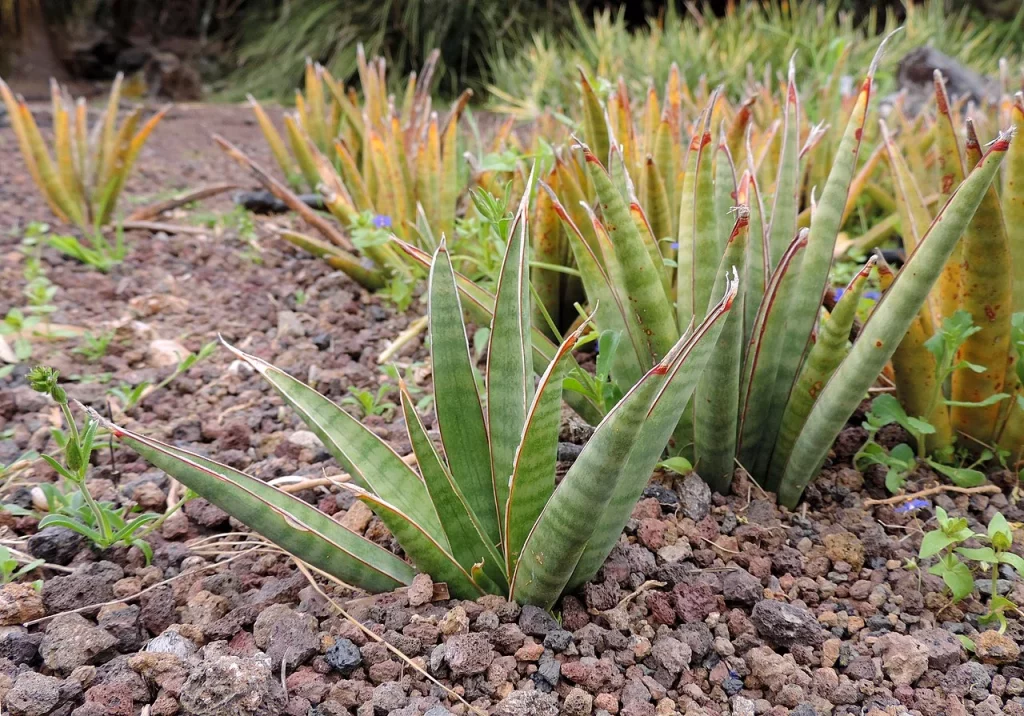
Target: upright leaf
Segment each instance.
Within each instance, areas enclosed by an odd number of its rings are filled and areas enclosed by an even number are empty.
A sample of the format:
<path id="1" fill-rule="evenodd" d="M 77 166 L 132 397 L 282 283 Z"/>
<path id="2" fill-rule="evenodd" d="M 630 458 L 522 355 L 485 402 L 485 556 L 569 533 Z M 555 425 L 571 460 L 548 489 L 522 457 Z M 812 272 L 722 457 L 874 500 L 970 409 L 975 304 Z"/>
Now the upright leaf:
<path id="1" fill-rule="evenodd" d="M 432 368 L 434 377 L 435 405 L 440 433 L 452 475 L 493 545 L 500 543 L 497 507 L 487 429 L 473 371 L 472 357 L 464 324 L 461 302 L 446 244 L 442 242 L 434 256 L 428 285 Z"/>

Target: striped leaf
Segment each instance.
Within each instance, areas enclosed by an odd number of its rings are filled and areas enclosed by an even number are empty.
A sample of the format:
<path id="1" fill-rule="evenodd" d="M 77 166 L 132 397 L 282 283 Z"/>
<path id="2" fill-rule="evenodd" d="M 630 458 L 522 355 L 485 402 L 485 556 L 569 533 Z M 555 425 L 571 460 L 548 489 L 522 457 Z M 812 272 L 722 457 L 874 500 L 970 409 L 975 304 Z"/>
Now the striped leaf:
<path id="1" fill-rule="evenodd" d="M 463 320 L 462 306 L 446 244 L 443 240 L 433 258 L 428 286 L 432 368 L 434 379 L 435 405 L 442 441 L 452 475 L 491 542 L 496 545 L 501 541 L 487 429 L 473 371 L 472 358 Z"/>
<path id="2" fill-rule="evenodd" d="M 842 362 L 819 396 L 794 447 L 781 482 L 779 496 L 783 504 L 794 508 L 807 484 L 822 464 L 833 442 L 897 346 L 923 305 L 944 264 L 981 203 L 1010 145 L 1009 136 L 1001 136 L 992 145 L 987 155 L 965 180 L 933 222 L 929 230 L 869 319 L 846 359 Z"/>
<path id="3" fill-rule="evenodd" d="M 445 540 L 438 519 L 427 497 L 427 492 L 420 478 L 394 451 L 390 446 L 331 401 L 313 389 L 263 360 L 243 352 L 225 342 L 226 347 L 239 358 L 253 367 L 299 415 L 313 433 L 318 436 L 327 449 L 360 486 L 367 488 L 408 514 L 438 539 Z"/>
<path id="4" fill-rule="evenodd" d="M 521 439 L 528 409 L 533 399 L 534 381 L 531 342 L 532 311 L 529 283 L 528 253 L 529 248 L 527 207 L 530 193 L 529 189 L 524 195 L 511 227 L 496 293 L 495 309 L 489 336 L 486 373 L 487 409 L 487 433 L 490 444 L 490 471 L 493 478 L 493 494 L 499 518 L 499 528 L 504 529 L 504 516 L 515 455 Z M 533 185 L 532 171 L 528 186 Z"/>
<path id="5" fill-rule="evenodd" d="M 288 552 L 349 584 L 372 591 L 387 591 L 412 582 L 415 570 L 390 552 L 349 530 L 305 502 L 266 483 L 227 466 L 116 426 L 109 426 L 114 436 L 149 462 Z"/>

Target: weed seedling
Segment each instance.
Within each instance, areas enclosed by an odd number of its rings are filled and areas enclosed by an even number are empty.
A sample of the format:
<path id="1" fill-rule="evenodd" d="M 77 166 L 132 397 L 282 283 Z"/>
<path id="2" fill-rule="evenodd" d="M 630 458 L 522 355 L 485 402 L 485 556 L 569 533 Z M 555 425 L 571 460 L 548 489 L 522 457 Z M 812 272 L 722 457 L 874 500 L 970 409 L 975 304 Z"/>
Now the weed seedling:
<path id="1" fill-rule="evenodd" d="M 45 563 L 44 559 L 36 559 L 22 565 L 18 561 L 7 547 L 0 545 L 0 583 L 5 585 L 14 581 L 30 573 Z M 40 579 L 32 584 L 37 590 L 41 588 L 42 583 Z"/>
<path id="2" fill-rule="evenodd" d="M 113 331 L 108 331 L 100 334 L 95 334 L 88 332 L 83 335 L 80 345 L 73 349 L 74 353 L 81 355 L 89 362 L 96 362 L 103 358 L 106 354 L 108 348 L 115 335 Z"/>
<path id="3" fill-rule="evenodd" d="M 204 359 L 213 353 L 217 346 L 216 342 L 208 342 L 196 353 L 191 353 L 182 360 L 171 374 L 157 384 L 153 385 L 146 381 L 133 385 L 123 382 L 107 391 L 119 401 L 123 412 L 128 412 L 139 404 L 150 394 L 163 388 L 185 373 L 198 362 Z"/>
<path id="4" fill-rule="evenodd" d="M 135 534 L 146 524 L 158 518 L 156 514 L 148 513 L 135 516 L 129 520 L 128 510 L 118 510 L 111 502 L 98 502 L 90 494 L 85 484 L 91 456 L 94 449 L 98 423 L 87 415 L 84 427 L 80 430 L 69 406 L 66 392 L 58 384 L 58 371 L 39 365 L 28 374 L 28 382 L 35 391 L 49 395 L 60 406 L 68 431 L 54 430 L 52 434 L 63 455 L 63 463 L 52 455 L 42 455 L 43 459 L 64 479 L 65 485 L 75 487 L 74 491 L 69 493 L 49 484 L 42 486 L 50 508 L 49 513 L 39 523 L 40 528 L 56 525 L 70 529 L 87 538 L 101 550 L 120 544 L 137 547 L 145 556 L 148 564 L 152 557 L 151 546 Z"/>
<path id="5" fill-rule="evenodd" d="M 356 408 L 364 418 L 370 416 L 381 416 L 388 419 L 393 415 L 398 406 L 395 402 L 386 399 L 387 395 L 394 391 L 394 385 L 387 383 L 382 383 L 376 393 L 353 386 L 348 386 L 349 395 L 342 398 L 341 404 Z"/>
<path id="6" fill-rule="evenodd" d="M 1006 612 L 1018 611 L 1018 606 L 998 592 L 999 565 L 1008 565 L 1024 577 L 1024 558 L 1010 551 L 1013 543 L 1013 533 L 1005 517 L 1000 513 L 996 513 L 989 522 L 986 533 L 974 533 L 969 527 L 965 518 L 952 518 L 940 507 L 935 507 L 938 529 L 925 533 L 919 553 L 920 560 L 938 556 L 937 563 L 928 569 L 929 573 L 942 578 L 956 603 L 973 593 L 975 589 L 974 571 L 969 563 L 977 565 L 975 569 L 991 576 L 991 592 L 987 613 L 978 619 L 983 624 L 998 623 L 1000 634 L 1007 628 Z M 967 547 L 962 544 L 973 538 L 988 544 L 981 547 Z"/>

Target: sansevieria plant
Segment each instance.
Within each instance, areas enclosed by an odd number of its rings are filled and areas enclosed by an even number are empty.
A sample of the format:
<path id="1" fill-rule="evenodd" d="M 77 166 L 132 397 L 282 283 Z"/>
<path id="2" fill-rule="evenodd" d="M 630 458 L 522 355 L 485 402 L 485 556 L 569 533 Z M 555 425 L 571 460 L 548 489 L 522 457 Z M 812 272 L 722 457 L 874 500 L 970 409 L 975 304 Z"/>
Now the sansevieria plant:
<path id="1" fill-rule="evenodd" d="M 922 309 L 892 360 L 898 397 L 908 415 L 926 420 L 934 430 L 926 436 L 927 447 L 936 452 L 958 445 L 977 451 L 986 446 L 1004 449 L 1017 461 L 1024 451 L 1024 388 L 1019 357 L 1024 346 L 1024 215 L 1024 145 L 1014 141 L 1001 178 L 988 187 L 978 209 Z M 973 121 L 968 117 L 963 135 L 956 128 L 957 106 L 949 101 L 941 75 L 935 71 L 936 111 L 923 120 L 923 132 L 908 132 L 906 122 L 897 138 L 884 131 L 904 247 L 914 252 L 934 215 L 923 198 L 926 187 L 946 198 L 964 181 L 965 170 L 981 161 L 983 147 Z M 998 119 L 989 116 L 984 124 L 1008 121 L 1016 132 L 1024 131 L 1024 95 L 1018 92 L 1012 101 L 1007 93 L 1000 104 Z M 992 146 L 1002 146 L 1006 139 L 1000 135 Z M 979 110 L 979 119 L 986 119 L 984 110 Z"/>
<path id="2" fill-rule="evenodd" d="M 876 57 L 856 98 L 825 181 L 810 209 L 809 229 L 798 226 L 803 169 L 798 92 L 792 67 L 788 82 L 774 189 L 770 203 L 763 200 L 753 162 L 759 153 L 746 148 L 747 168 L 735 168 L 727 129 L 715 143 L 712 133 L 718 99 L 714 95 L 696 123 L 687 154 L 674 173 L 647 174 L 647 211 L 639 199 L 629 169 L 629 145 L 616 137 L 615 128 L 631 124 L 605 119 L 595 99 L 584 92 L 584 123 L 591 145 L 578 144 L 597 203 L 580 202 L 582 185 L 567 173 L 557 174 L 558 190 L 547 190 L 562 221 L 599 330 L 618 333 L 621 339 L 612 362 L 612 380 L 624 391 L 663 358 L 691 323 L 702 321 L 713 303 L 713 295 L 734 266 L 742 277 L 735 310 L 725 322 L 714 361 L 700 378 L 692 400 L 674 434 L 674 449 L 691 458 L 698 473 L 718 491 L 727 490 L 736 466 L 741 466 L 792 508 L 822 465 L 833 442 L 907 331 L 984 196 L 1009 145 L 1009 136 L 998 139 L 922 234 L 922 241 L 852 345 L 845 339 L 853 319 L 852 302 L 865 276 L 855 279 L 850 298 L 820 327 L 820 314 L 837 237 L 847 206 L 867 119 Z M 664 178 L 670 177 L 681 198 L 675 207 L 651 200 L 653 186 L 665 198 Z M 662 240 L 669 225 L 674 226 L 675 247 Z"/>
<path id="3" fill-rule="evenodd" d="M 75 101 L 51 79 L 53 138 L 53 153 L 48 149 L 35 120 L 23 99 L 15 96 L 1 79 L 0 96 L 5 102 L 18 145 L 30 175 L 42 193 L 54 214 L 88 232 L 106 224 L 111 220 L 124 183 L 143 145 L 170 107 L 165 107 L 141 124 L 144 110 L 136 108 L 118 126 L 117 121 L 122 75 L 118 74 L 113 84 L 105 111 L 92 127 L 88 126 L 87 107 L 83 97 Z"/>
<path id="4" fill-rule="evenodd" d="M 351 476 L 354 491 L 383 521 L 416 567 L 447 583 L 452 594 L 469 598 L 486 593 L 503 594 L 521 602 L 550 607 L 562 593 L 592 578 L 617 540 L 725 328 L 739 288 L 735 271 L 726 272 L 715 290 L 718 298 L 692 330 L 673 342 L 606 415 L 567 474 L 556 485 L 555 468 L 564 378 L 574 362 L 570 353 L 584 338 L 590 321 L 585 321 L 558 346 L 538 381 L 535 377 L 528 268 L 527 193 L 511 226 L 493 310 L 483 392 L 478 392 L 464 321 L 460 287 L 444 241 L 432 257 L 429 282 L 430 342 L 440 446 L 431 441 L 403 385 L 402 408 L 418 469 L 408 466 L 393 449 L 327 398 L 255 356 L 230 349 L 261 373 L 308 425 Z M 113 435 L 155 465 L 297 557 L 349 583 L 370 590 L 388 590 L 410 582 L 414 567 L 299 499 L 232 468 L 113 425 Z"/>

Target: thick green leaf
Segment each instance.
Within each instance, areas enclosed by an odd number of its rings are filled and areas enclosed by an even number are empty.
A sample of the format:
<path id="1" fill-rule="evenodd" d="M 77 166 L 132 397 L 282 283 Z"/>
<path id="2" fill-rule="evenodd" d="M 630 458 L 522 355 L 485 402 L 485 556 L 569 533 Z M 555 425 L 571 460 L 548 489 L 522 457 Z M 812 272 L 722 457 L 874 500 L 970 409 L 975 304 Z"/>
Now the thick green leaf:
<path id="1" fill-rule="evenodd" d="M 737 310 L 731 311 L 725 322 L 719 339 L 715 358 L 703 372 L 697 384 L 694 398 L 696 471 L 717 493 L 726 494 L 732 481 L 736 451 L 743 332 L 742 285 L 737 298 Z M 722 294 L 733 276 L 744 273 L 749 223 L 749 208 L 741 205 L 728 239 L 728 244 L 719 267 L 714 289 L 716 294 Z"/>
<path id="2" fill-rule="evenodd" d="M 800 107 L 795 75 L 795 56 L 790 62 L 785 104 L 781 154 L 775 186 L 774 199 L 768 230 L 770 253 L 770 267 L 775 270 L 797 230 L 800 137 Z"/>
<path id="3" fill-rule="evenodd" d="M 661 267 L 654 265 L 647 247 L 631 217 L 628 207 L 613 185 L 607 172 L 590 150 L 583 146 L 584 156 L 600 202 L 604 222 L 614 247 L 614 251 L 622 270 L 623 288 L 631 301 L 630 305 L 638 321 L 644 328 L 647 350 L 644 367 L 652 366 L 666 354 L 679 336 L 661 276 Z"/>
<path id="4" fill-rule="evenodd" d="M 513 473 L 508 487 L 509 497 L 504 517 L 504 526 L 507 573 L 512 574 L 518 561 L 522 547 L 555 488 L 555 472 L 559 429 L 561 421 L 561 409 L 562 384 L 568 372 L 570 361 L 565 360 L 588 325 L 589 319 L 563 342 L 554 358 L 541 378 L 526 420 L 521 442 L 516 453 Z"/>
<path id="5" fill-rule="evenodd" d="M 118 427 L 108 425 L 114 436 L 149 462 L 288 552 L 351 585 L 372 591 L 387 591 L 411 582 L 415 572 L 410 566 L 385 549 L 355 533 L 303 501 L 270 485 L 227 466 Z"/>
<path id="6" fill-rule="evenodd" d="M 574 589 L 593 577 L 616 543 L 689 399 L 703 370 L 715 352 L 717 343 L 738 288 L 735 279 L 728 286 L 722 300 L 690 335 L 680 339 L 663 362 L 654 368 L 638 386 L 650 381 L 659 386 L 651 401 L 640 395 L 633 400 L 648 405 L 635 434 L 629 414 L 602 423 L 557 489 L 526 546 L 517 576 L 525 563 L 530 566 L 522 582 L 536 582 L 531 588 L 542 592 L 566 581 L 568 575 L 558 570 L 568 568 L 573 573 L 567 587 Z M 536 560 L 550 544 L 561 544 L 554 535 L 565 535 L 571 545 L 581 538 L 584 545 L 578 561 L 572 561 L 571 553 L 563 560 L 549 559 L 542 565 Z M 623 463 L 619 445 L 620 438 L 626 438 L 628 455 Z M 547 594 L 540 604 L 558 596 Z M 666 380 L 660 379 L 658 371 L 665 371 Z"/>
<path id="7" fill-rule="evenodd" d="M 935 219 L 930 229 L 875 309 L 849 354 L 833 375 L 817 401 L 794 448 L 780 487 L 780 500 L 788 506 L 794 507 L 806 485 L 823 463 L 832 443 L 904 336 L 911 322 L 915 320 L 943 267 L 990 185 L 1010 144 L 1009 136 L 1001 136 Z"/>
<path id="8" fill-rule="evenodd" d="M 490 542 L 428 436 L 403 382 L 400 387 L 402 409 L 410 442 L 431 501 L 437 513 L 453 556 L 465 570 L 471 570 L 476 564 L 483 563 L 483 570 L 494 583 L 502 585 L 501 590 L 507 590 L 507 578 L 504 573 L 503 560 Z"/>
<path id="9" fill-rule="evenodd" d="M 372 494 L 355 486 L 351 485 L 347 488 L 354 491 L 357 497 L 366 504 L 388 525 L 389 529 L 418 568 L 427 573 L 436 581 L 442 581 L 447 584 L 452 595 L 464 599 L 475 599 L 485 592 L 446 550 L 404 513 Z"/>
<path id="10" fill-rule="evenodd" d="M 772 420 L 771 407 L 782 344 L 785 338 L 785 327 L 790 299 L 798 279 L 799 268 L 807 242 L 808 231 L 804 229 L 798 234 L 780 260 L 769 281 L 759 308 L 743 364 L 738 454 L 741 465 L 759 480 L 768 466 L 773 445 L 765 443 L 764 433 L 766 425 Z"/>
<path id="11" fill-rule="evenodd" d="M 761 439 L 765 444 L 773 445 L 793 386 L 798 375 L 813 332 L 817 325 L 837 237 L 855 169 L 867 116 L 873 83 L 873 75 L 882 49 L 881 45 L 857 98 L 844 134 L 840 142 L 820 199 L 812 215 L 806 250 L 800 268 L 799 276 L 787 309 L 786 334 L 781 350 L 770 411 L 774 419 L 766 424 Z"/>
<path id="12" fill-rule="evenodd" d="M 919 552 L 919 557 L 923 559 L 931 557 L 939 553 L 951 545 L 959 541 L 956 538 L 948 536 L 944 532 L 936 530 L 925 534 Z"/>
<path id="13" fill-rule="evenodd" d="M 637 382 L 642 375 L 640 364 L 643 347 L 627 327 L 631 319 L 603 266 L 601 258 L 597 256 L 577 225 L 549 187 L 541 181 L 540 187 L 550 196 L 554 209 L 566 227 L 569 244 L 587 296 L 595 311 L 595 322 L 600 332 L 611 331 L 631 338 L 632 351 L 615 351 L 615 364 L 611 370 L 617 383 L 631 386 Z M 602 240 L 600 232 L 592 241 L 596 243 Z"/>
<path id="14" fill-rule="evenodd" d="M 455 272 L 455 279 L 466 310 L 479 323 L 489 324 L 493 317 L 495 297 L 462 274 Z M 603 418 L 603 410 L 591 399 L 576 393 L 567 393 L 564 398 L 578 415 L 591 424 L 597 424 Z M 532 338 L 534 365 L 546 365 L 553 359 L 558 347 L 535 326 L 532 330 Z M 432 258 L 430 254 L 415 246 L 392 237 L 392 241 L 411 259 L 417 264 L 428 270 L 432 264 Z M 575 366 L 574 357 L 572 361 Z"/>
<path id="15" fill-rule="evenodd" d="M 990 547 L 974 548 L 960 547 L 955 550 L 957 554 L 967 559 L 985 563 L 990 565 L 999 563 L 999 558 L 995 551 Z"/>
<path id="16" fill-rule="evenodd" d="M 495 310 L 489 335 L 486 384 L 487 400 L 487 431 L 489 437 L 493 491 L 501 533 L 504 538 L 504 515 L 515 454 L 522 436 L 527 411 L 533 398 L 534 384 L 531 338 L 532 315 L 527 254 L 529 249 L 527 207 L 534 176 L 532 170 L 520 207 L 512 224 L 496 292 Z"/>
<path id="17" fill-rule="evenodd" d="M 848 352 L 849 336 L 870 273 L 875 262 L 873 257 L 853 278 L 829 317 L 824 323 L 812 347 L 784 412 L 776 446 L 773 452 L 768 475 L 765 480 L 765 487 L 770 490 L 776 490 L 793 446 L 816 399 L 822 388 Z"/>
<path id="18" fill-rule="evenodd" d="M 487 430 L 473 372 L 472 357 L 463 321 L 461 302 L 446 244 L 443 240 L 434 257 L 429 280 L 429 305 L 432 369 L 434 378 L 435 406 L 442 441 L 452 475 L 490 540 L 495 545 L 500 542 L 495 487 L 491 471 L 491 459 Z"/>
<path id="19" fill-rule="evenodd" d="M 225 346 L 237 356 L 250 365 L 275 388 L 288 405 L 292 407 L 355 481 L 408 514 L 433 536 L 444 543 L 445 539 L 435 511 L 431 505 L 423 482 L 390 446 L 338 406 L 315 390 L 261 359 L 243 352 L 225 342 Z"/>

